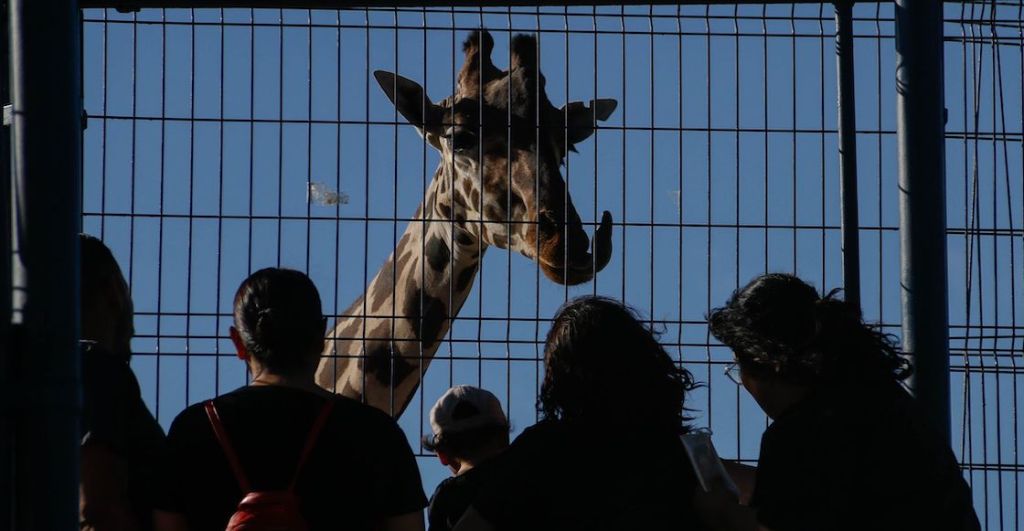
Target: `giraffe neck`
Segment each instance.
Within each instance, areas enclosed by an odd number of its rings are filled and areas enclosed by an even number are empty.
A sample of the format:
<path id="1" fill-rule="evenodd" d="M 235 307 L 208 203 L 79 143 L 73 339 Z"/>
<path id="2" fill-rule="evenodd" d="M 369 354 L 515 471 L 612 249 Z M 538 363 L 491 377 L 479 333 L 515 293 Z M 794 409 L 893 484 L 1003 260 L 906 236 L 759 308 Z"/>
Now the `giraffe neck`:
<path id="1" fill-rule="evenodd" d="M 452 189 L 443 164 L 437 171 L 430 187 L 395 249 L 371 281 L 366 291 L 344 313 L 328 336 L 325 352 L 317 373 L 317 384 L 347 396 L 359 399 L 397 417 L 402 413 L 414 394 L 432 358 L 470 292 L 485 246 L 450 218 L 450 201 L 442 200 Z"/>

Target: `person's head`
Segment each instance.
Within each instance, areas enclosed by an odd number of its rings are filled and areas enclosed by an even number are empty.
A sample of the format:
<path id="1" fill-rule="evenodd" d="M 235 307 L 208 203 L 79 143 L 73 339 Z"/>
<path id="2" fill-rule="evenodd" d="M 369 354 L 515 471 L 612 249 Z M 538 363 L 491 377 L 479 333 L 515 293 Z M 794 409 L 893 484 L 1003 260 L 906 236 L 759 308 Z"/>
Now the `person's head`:
<path id="1" fill-rule="evenodd" d="M 738 363 L 743 384 L 769 416 L 776 417 L 786 404 L 818 389 L 827 389 L 874 386 L 904 379 L 910 374 L 909 365 L 899 354 L 888 336 L 863 322 L 859 309 L 837 298 L 837 289 L 822 297 L 813 286 L 790 274 L 773 273 L 759 276 L 733 293 L 724 307 L 713 310 L 708 317 L 710 333 L 732 350 Z"/>
<path id="2" fill-rule="evenodd" d="M 499 400 L 487 390 L 466 385 L 461 385 L 450 388 L 442 395 L 429 412 L 432 434 L 423 436 L 423 446 L 429 451 L 435 452 L 443 464 L 457 474 L 503 451 L 509 444 L 510 427 Z"/>
<path id="3" fill-rule="evenodd" d="M 80 300 L 81 339 L 95 341 L 106 349 L 126 356 L 130 354 L 130 341 L 134 335 L 133 316 L 133 306 L 129 289 L 119 266 L 110 250 L 101 240 L 86 234 L 79 234 L 81 283 Z"/>
<path id="4" fill-rule="evenodd" d="M 298 271 L 280 268 L 264 268 L 250 275 L 237 290 L 234 300 L 234 323 L 229 332 L 240 358 L 247 361 L 255 377 L 265 372 L 286 377 L 313 378 L 323 348 L 326 322 L 322 313 L 320 297 L 314 284 L 306 275 Z"/>
<path id="5" fill-rule="evenodd" d="M 588 296 L 570 301 L 558 311 L 546 339 L 545 352 L 545 375 L 538 402 L 538 410 L 544 419 L 555 419 L 595 426 L 644 426 L 677 431 L 686 430 L 685 401 L 687 392 L 695 387 L 692 375 L 673 360 L 658 341 L 657 333 L 643 323 L 634 311 L 622 303 L 604 297 Z"/>

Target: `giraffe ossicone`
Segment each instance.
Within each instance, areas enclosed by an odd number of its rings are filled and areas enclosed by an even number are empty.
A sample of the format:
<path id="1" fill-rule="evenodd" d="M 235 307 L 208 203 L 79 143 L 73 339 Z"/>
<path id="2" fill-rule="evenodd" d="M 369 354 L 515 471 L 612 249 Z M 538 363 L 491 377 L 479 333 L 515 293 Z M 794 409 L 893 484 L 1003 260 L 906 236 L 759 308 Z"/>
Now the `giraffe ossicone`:
<path id="1" fill-rule="evenodd" d="M 473 31 L 464 43 L 465 61 L 458 75 L 455 93 L 434 104 L 418 83 L 393 73 L 377 70 L 373 75 L 399 114 L 419 131 L 425 141 L 440 152 L 441 160 L 423 200 L 396 247 L 364 292 L 342 315 L 329 335 L 317 375 L 319 385 L 366 402 L 398 417 L 408 405 L 438 347 L 469 294 L 483 253 L 492 246 L 518 252 L 537 263 L 548 279 L 560 284 L 577 284 L 591 280 L 611 259 L 612 218 L 606 210 L 591 242 L 571 199 L 559 169 L 574 145 L 592 135 L 599 121 L 607 120 L 618 104 L 610 98 L 568 103 L 560 109 L 553 106 L 544 91 L 544 78 L 538 68 L 537 41 L 533 36 L 517 35 L 510 42 L 508 70 L 501 70 L 490 61 L 495 42 L 487 30 Z"/>

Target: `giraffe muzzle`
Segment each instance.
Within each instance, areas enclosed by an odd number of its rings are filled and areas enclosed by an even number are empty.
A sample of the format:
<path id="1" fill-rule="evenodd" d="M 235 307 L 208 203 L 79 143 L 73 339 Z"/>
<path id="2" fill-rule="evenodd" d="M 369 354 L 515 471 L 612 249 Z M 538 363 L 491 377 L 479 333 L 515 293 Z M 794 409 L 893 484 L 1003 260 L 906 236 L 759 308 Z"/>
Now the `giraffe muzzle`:
<path id="1" fill-rule="evenodd" d="M 583 250 L 567 257 L 561 230 L 546 242 L 539 263 L 542 270 L 549 279 L 559 284 L 574 285 L 589 281 L 609 263 L 612 252 L 612 216 L 608 211 L 604 211 L 600 224 L 590 240 L 589 252 L 586 243 L 588 239 L 586 232 L 578 226 L 569 237 L 583 239 L 580 246 Z"/>

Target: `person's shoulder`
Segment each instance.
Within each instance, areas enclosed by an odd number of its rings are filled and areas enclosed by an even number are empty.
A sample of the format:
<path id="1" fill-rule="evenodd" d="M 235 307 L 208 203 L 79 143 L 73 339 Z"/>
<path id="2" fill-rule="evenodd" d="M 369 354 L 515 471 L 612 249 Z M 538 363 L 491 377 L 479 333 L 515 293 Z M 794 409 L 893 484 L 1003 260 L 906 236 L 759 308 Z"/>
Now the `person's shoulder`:
<path id="1" fill-rule="evenodd" d="M 925 417 L 913 398 L 901 385 L 894 381 L 871 384 L 858 389 L 830 393 L 822 412 L 814 422 L 833 427 L 835 432 L 842 434 L 854 431 L 861 440 L 869 443 L 873 441 L 881 447 L 889 447 L 894 444 L 901 447 L 912 443 L 912 439 L 931 436 L 938 438 L 940 433 L 929 430 L 922 422 Z"/>
<path id="2" fill-rule="evenodd" d="M 454 491 L 458 490 L 457 476 L 452 476 L 445 479 L 440 482 L 435 489 L 429 500 L 428 509 L 428 517 L 431 529 L 438 528 L 448 528 L 457 496 Z"/>
<path id="3" fill-rule="evenodd" d="M 577 448 L 589 448 L 596 444 L 604 444 L 603 439 L 604 435 L 584 425 L 553 419 L 542 420 L 527 428 L 513 440 L 512 448 L 520 448 L 529 453 L 538 453 L 563 455 L 572 452 Z"/>
<path id="4" fill-rule="evenodd" d="M 572 428 L 559 421 L 543 420 L 527 428 L 517 436 L 503 453 L 493 458 L 494 464 L 492 468 L 500 470 L 497 474 L 510 473 L 518 473 L 517 468 L 538 466 L 541 461 L 558 461 L 558 456 L 566 456 L 566 452 L 573 444 L 573 433 Z"/>
<path id="5" fill-rule="evenodd" d="M 455 489 L 458 483 L 457 481 L 459 476 L 453 476 L 445 479 L 440 482 L 435 489 L 430 499 L 431 506 L 433 507 L 438 500 L 442 501 L 450 495 L 451 491 Z"/>
<path id="6" fill-rule="evenodd" d="M 843 427 L 846 420 L 820 401 L 805 400 L 771 422 L 761 436 L 761 452 L 774 460 L 785 455 L 784 459 L 798 458 L 807 459 L 811 458 L 812 450 L 822 446 L 829 447 L 835 446 L 833 439 L 844 431 Z"/>
<path id="7" fill-rule="evenodd" d="M 87 376 L 92 372 L 112 367 L 114 359 L 108 355 L 95 343 L 91 341 L 80 341 L 79 346 L 81 365 L 83 371 Z"/>
<path id="8" fill-rule="evenodd" d="M 93 389 L 107 393 L 139 393 L 137 380 L 126 358 L 113 353 L 93 342 L 84 341 L 80 343 L 81 359 L 81 371 L 86 390 Z"/>
<path id="9" fill-rule="evenodd" d="M 367 425 L 383 427 L 397 426 L 395 419 L 382 410 L 364 403 L 358 400 L 338 394 L 332 394 L 327 398 L 334 401 L 335 414 L 331 416 L 333 420 L 344 420 L 348 422 L 356 421 L 366 423 Z"/>
<path id="10" fill-rule="evenodd" d="M 439 512 L 443 514 L 450 512 L 456 507 L 459 511 L 464 510 L 480 492 L 481 486 L 479 475 L 475 475 L 467 473 L 446 478 L 438 484 L 430 498 L 429 505 L 430 512 L 434 513 Z"/>
<path id="11" fill-rule="evenodd" d="M 535 442 L 547 441 L 548 439 L 567 437 L 573 433 L 572 427 L 564 422 L 553 420 L 541 420 L 535 424 L 524 429 L 522 433 L 515 438 L 515 443 L 522 444 L 531 444 Z"/>
<path id="12" fill-rule="evenodd" d="M 204 434 L 210 431 L 206 427 L 210 423 L 206 407 L 207 402 L 211 402 L 220 410 L 226 403 L 233 404 L 243 397 L 248 387 L 242 387 L 227 393 L 191 404 L 175 416 L 167 436 L 181 436 L 195 431 L 200 425 Z"/>
<path id="13" fill-rule="evenodd" d="M 162 437 L 162 431 L 145 406 L 137 379 L 129 364 L 127 355 L 114 353 L 95 342 L 82 341 L 79 346 L 81 353 L 82 407 L 81 433 L 83 444 L 89 441 L 97 442 L 101 441 L 123 449 L 132 445 L 132 440 L 141 436 Z"/>
<path id="14" fill-rule="evenodd" d="M 170 426 L 168 433 L 168 437 L 180 437 L 194 431 L 198 425 L 209 423 L 205 409 L 206 400 L 192 404 L 176 415 Z"/>
<path id="15" fill-rule="evenodd" d="M 345 396 L 333 394 L 328 398 L 334 401 L 334 410 L 328 419 L 328 429 L 336 435 L 340 435 L 351 441 L 373 448 L 380 449 L 385 448 L 390 449 L 405 444 L 405 435 L 395 419 L 382 410 Z M 345 434 L 359 433 L 359 437 L 351 438 Z"/>

